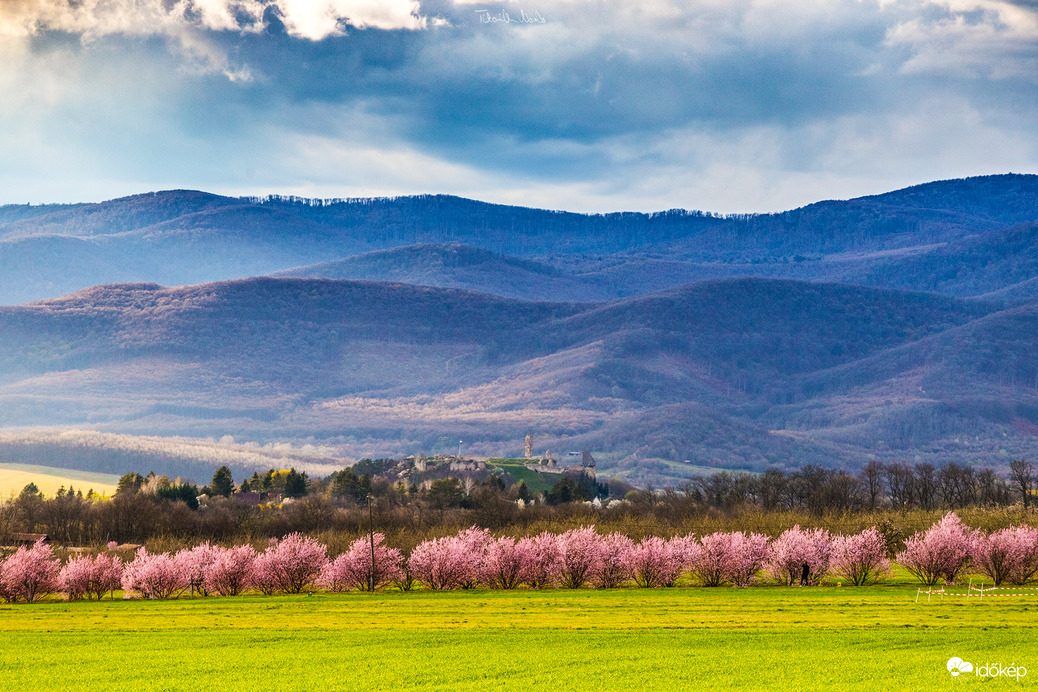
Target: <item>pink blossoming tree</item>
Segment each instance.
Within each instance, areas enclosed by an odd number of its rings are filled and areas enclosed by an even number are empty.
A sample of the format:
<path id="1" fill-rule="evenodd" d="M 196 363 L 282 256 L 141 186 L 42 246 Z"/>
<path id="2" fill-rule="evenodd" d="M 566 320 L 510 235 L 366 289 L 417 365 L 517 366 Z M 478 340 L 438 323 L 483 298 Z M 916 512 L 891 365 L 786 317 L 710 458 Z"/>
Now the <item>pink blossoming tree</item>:
<path id="1" fill-rule="evenodd" d="M 555 564 L 555 575 L 558 582 L 565 588 L 577 589 L 582 587 L 602 570 L 602 538 L 594 531 L 594 527 L 583 527 L 565 532 L 558 537 L 559 559 Z"/>
<path id="2" fill-rule="evenodd" d="M 971 548 L 973 563 L 979 571 L 992 579 L 996 586 L 1006 582 L 1017 585 L 1023 585 L 1033 580 L 1038 572 L 1038 530 L 1024 525 L 994 532 L 989 535 L 978 532 L 975 536 Z"/>
<path id="3" fill-rule="evenodd" d="M 519 540 L 509 537 L 502 537 L 494 540 L 488 545 L 483 568 L 483 582 L 491 588 L 500 589 L 514 589 L 527 578 L 532 555 L 531 544 L 529 540 Z"/>
<path id="4" fill-rule="evenodd" d="M 728 563 L 731 545 L 731 534 L 719 532 L 700 537 L 699 548 L 690 563 L 692 573 L 702 585 L 709 587 L 716 587 L 728 581 L 730 573 Z"/>
<path id="5" fill-rule="evenodd" d="M 298 533 L 292 533 L 273 543 L 255 559 L 253 578 L 254 585 L 266 594 L 281 592 L 290 594 L 299 593 L 313 585 L 327 562 L 326 547 L 315 540 Z"/>
<path id="6" fill-rule="evenodd" d="M 631 562 L 631 555 L 634 548 L 634 542 L 628 537 L 619 533 L 613 533 L 601 538 L 600 546 L 600 567 L 592 576 L 592 580 L 597 588 L 616 588 L 630 581 L 634 577 Z"/>
<path id="7" fill-rule="evenodd" d="M 83 598 L 100 600 L 105 594 L 120 587 L 123 569 L 122 561 L 116 556 L 104 554 L 93 556 L 77 556 L 68 561 L 59 574 L 59 587 L 69 601 Z"/>
<path id="8" fill-rule="evenodd" d="M 873 526 L 859 534 L 835 537 L 832 542 L 831 569 L 833 573 L 846 579 L 856 586 L 871 584 L 877 581 L 889 572 L 890 564 L 887 555 L 886 542 L 883 535 Z"/>
<path id="9" fill-rule="evenodd" d="M 479 573 L 479 562 L 472 557 L 470 543 L 458 536 L 449 536 L 422 542 L 413 550 L 408 562 L 411 574 L 428 588 L 434 590 L 447 590 L 459 588 L 478 579 Z"/>
<path id="10" fill-rule="evenodd" d="M 347 550 L 325 566 L 317 581 L 317 585 L 330 591 L 341 592 L 356 589 L 367 590 L 372 584 L 376 590 L 394 581 L 402 580 L 404 576 L 400 551 L 386 546 L 384 534 L 376 533 L 372 537 L 366 536 L 355 540 Z M 372 539 L 374 543 L 374 564 L 372 560 Z"/>
<path id="11" fill-rule="evenodd" d="M 465 555 L 464 576 L 461 583 L 462 589 L 470 589 L 475 588 L 484 580 L 487 555 L 490 546 L 495 540 L 491 533 L 488 529 L 481 529 L 474 527 L 460 531 L 456 539 L 461 545 L 461 554 Z"/>
<path id="12" fill-rule="evenodd" d="M 532 588 L 541 589 L 553 586 L 559 569 L 558 564 L 562 558 L 558 535 L 547 532 L 543 532 L 537 536 L 520 539 L 518 543 L 522 545 L 522 550 L 527 554 L 527 562 L 524 580 Z"/>
<path id="13" fill-rule="evenodd" d="M 747 586 L 751 584 L 757 575 L 763 568 L 770 556 L 770 540 L 765 534 L 753 533 L 734 532 L 729 534 L 728 559 L 728 569 L 727 576 L 730 581 L 739 586 Z"/>
<path id="14" fill-rule="evenodd" d="M 125 598 L 136 598 L 145 597 L 153 599 L 165 599 L 175 597 L 188 589 L 190 584 L 188 571 L 184 563 L 167 553 L 157 554 L 149 554 L 145 548 L 139 548 L 134 560 L 124 567 L 121 583 Z"/>
<path id="15" fill-rule="evenodd" d="M 769 568 L 774 577 L 789 585 L 797 584 L 801 577 L 804 565 L 808 565 L 808 584 L 816 584 L 825 576 L 829 569 L 832 550 L 832 537 L 825 529 L 802 530 L 798 524 L 781 534 L 772 544 Z"/>
<path id="16" fill-rule="evenodd" d="M 646 537 L 631 549 L 628 559 L 633 578 L 638 585 L 647 588 L 673 585 L 684 570 L 692 554 L 688 548 L 688 541 L 695 542 L 691 537 L 676 537 L 668 541 L 656 536 Z"/>
<path id="17" fill-rule="evenodd" d="M 204 542 L 188 550 L 184 550 L 177 553 L 176 558 L 181 564 L 187 576 L 188 582 L 192 595 L 197 594 L 204 596 L 210 595 L 205 583 L 205 572 L 219 557 L 224 549 L 212 546 L 209 542 Z"/>
<path id="18" fill-rule="evenodd" d="M 958 575 L 969 562 L 973 531 L 964 525 L 954 512 L 950 512 L 925 532 L 918 533 L 908 539 L 904 550 L 897 555 L 896 561 L 926 585 L 936 585 L 942 578 L 949 583 L 954 583 Z"/>
<path id="19" fill-rule="evenodd" d="M 51 546 L 41 541 L 36 542 L 32 548 L 20 547 L 0 565 L 0 594 L 9 602 L 23 600 L 28 603 L 33 603 L 41 596 L 57 591 L 60 585 L 59 580 L 60 565 L 54 557 Z"/>
<path id="20" fill-rule="evenodd" d="M 251 545 L 245 544 L 231 548 L 218 550 L 214 560 L 205 567 L 203 574 L 203 586 L 207 592 L 225 596 L 236 596 L 247 590 L 252 586 L 256 553 Z"/>

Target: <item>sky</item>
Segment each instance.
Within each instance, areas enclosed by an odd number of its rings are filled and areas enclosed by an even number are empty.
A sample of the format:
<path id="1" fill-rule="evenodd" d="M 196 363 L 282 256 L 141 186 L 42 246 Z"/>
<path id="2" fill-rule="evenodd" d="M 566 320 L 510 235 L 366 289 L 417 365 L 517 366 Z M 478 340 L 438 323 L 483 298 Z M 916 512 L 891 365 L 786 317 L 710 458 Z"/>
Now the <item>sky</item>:
<path id="1" fill-rule="evenodd" d="M 186 188 L 235 195 L 293 194 L 316 198 L 445 193 L 502 203 L 590 212 L 684 208 L 727 213 L 779 211 L 818 201 L 873 194 L 933 180 L 1009 172 L 1038 173 L 1038 0 L 524 0 L 504 3 L 456 0 L 0 0 L 0 203 L 98 201 L 152 190 Z"/>

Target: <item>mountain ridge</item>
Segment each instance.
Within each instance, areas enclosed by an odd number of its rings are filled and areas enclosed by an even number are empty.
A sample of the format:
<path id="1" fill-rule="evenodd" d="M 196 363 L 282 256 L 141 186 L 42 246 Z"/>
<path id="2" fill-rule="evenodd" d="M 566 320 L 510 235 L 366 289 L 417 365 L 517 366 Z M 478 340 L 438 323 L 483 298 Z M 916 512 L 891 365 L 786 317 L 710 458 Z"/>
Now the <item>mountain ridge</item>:
<path id="1" fill-rule="evenodd" d="M 1013 419 L 1038 423 L 1038 359 L 1007 359 L 1037 328 L 1038 305 L 1014 308 L 929 294 L 833 284 L 746 278 L 697 283 L 659 293 L 591 304 L 521 301 L 461 290 L 386 283 L 321 279 L 257 278 L 167 289 L 153 284 L 102 286 L 64 297 L 0 310 L 0 425 L 24 427 L 84 425 L 111 434 L 252 438 L 261 444 L 290 441 L 325 444 L 347 457 L 361 453 L 399 454 L 450 448 L 463 438 L 473 454 L 515 455 L 527 433 L 556 450 L 584 447 L 602 454 L 603 469 L 639 482 L 666 482 L 683 476 L 682 462 L 760 470 L 767 465 L 859 466 L 871 457 L 944 454 L 967 463 L 980 460 L 981 450 L 953 442 L 969 432 L 980 444 L 1027 454 L 1038 449 L 1038 440 L 1013 428 Z M 882 405 L 920 376 L 932 403 Z M 957 359 L 991 351 L 976 368 L 963 368 Z M 902 410 L 916 422 L 910 431 L 889 411 Z"/>
<path id="2" fill-rule="evenodd" d="M 325 262 L 358 262 L 357 255 L 416 245 L 459 243 L 503 256 L 506 265 L 532 260 L 566 274 L 538 291 L 545 300 L 598 300 L 657 290 L 692 280 L 739 275 L 778 276 L 803 280 L 867 282 L 912 290 L 926 288 L 922 279 L 902 275 L 898 262 L 873 256 L 876 252 L 908 251 L 929 256 L 939 246 L 1038 221 L 1038 175 L 1007 174 L 928 183 L 887 193 L 841 201 L 825 201 L 777 214 L 721 215 L 686 210 L 585 214 L 492 204 L 445 195 L 322 201 L 287 198 L 231 198 L 198 191 L 167 191 L 136 195 L 96 204 L 78 204 L 42 209 L 13 205 L 0 208 L 0 264 L 14 265 L 31 254 L 38 259 L 39 271 L 0 276 L 0 303 L 17 304 L 115 281 L 154 281 L 166 285 L 192 284 L 277 273 Z M 534 287 L 533 277 L 527 277 L 514 289 L 504 281 L 460 275 L 442 279 L 473 289 L 519 296 Z M 948 284 L 937 289 L 959 296 L 989 293 L 1009 287 L 1014 276 L 995 270 L 983 286 Z M 79 253 L 64 254 L 39 239 L 47 235 L 83 240 Z M 380 278 L 395 268 L 389 259 L 379 267 L 369 256 L 364 278 Z M 415 275 L 428 275 L 434 267 L 414 267 Z"/>

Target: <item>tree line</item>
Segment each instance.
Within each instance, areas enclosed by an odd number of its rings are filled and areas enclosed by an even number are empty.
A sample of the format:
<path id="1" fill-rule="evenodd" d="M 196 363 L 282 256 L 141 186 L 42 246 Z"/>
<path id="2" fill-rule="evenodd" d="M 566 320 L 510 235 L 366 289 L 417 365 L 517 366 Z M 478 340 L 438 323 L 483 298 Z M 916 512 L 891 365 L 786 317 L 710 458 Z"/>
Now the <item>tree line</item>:
<path id="1" fill-rule="evenodd" d="M 572 528 L 590 523 L 637 535 L 638 531 L 668 536 L 686 530 L 749 528 L 774 535 L 794 523 L 860 531 L 867 520 L 897 525 L 903 540 L 939 511 L 964 510 L 990 514 L 992 526 L 1006 526 L 1005 516 L 1030 516 L 1036 474 L 1030 462 L 1013 460 L 1004 476 L 989 468 L 976 469 L 952 463 L 943 466 L 869 463 L 857 474 L 811 466 L 792 471 L 769 469 L 760 475 L 725 471 L 682 483 L 677 487 L 634 489 L 621 482 L 600 483 L 586 474 L 563 477 L 543 493 L 534 493 L 522 482 L 506 485 L 500 476 L 442 478 L 418 485 L 393 481 L 386 474 L 393 460 L 366 460 L 323 478 L 313 479 L 293 469 L 257 473 L 235 485 L 230 469 L 221 466 L 206 487 L 157 475 L 124 474 L 112 498 L 68 488 L 47 499 L 32 483 L 17 496 L 0 503 L 0 545 L 10 545 L 14 533 L 45 533 L 54 543 L 66 546 L 99 546 L 109 542 L 132 543 L 253 540 L 284 536 L 290 533 L 358 535 L 368 529 L 369 513 L 378 528 L 403 545 L 472 525 L 523 535 L 542 529 Z"/>
<path id="2" fill-rule="evenodd" d="M 890 551 L 887 538 L 875 526 L 852 535 L 834 535 L 823 529 L 805 530 L 795 525 L 773 540 L 764 534 L 737 531 L 671 537 L 645 536 L 638 542 L 621 533 L 600 534 L 588 525 L 560 533 L 546 532 L 518 539 L 475 527 L 417 544 L 407 555 L 387 545 L 381 532 L 358 538 L 333 559 L 326 545 L 297 533 L 271 540 L 261 553 L 248 544 L 225 547 L 204 543 L 173 553 L 151 553 L 140 547 L 130 560 L 114 541 L 96 555 L 75 555 L 62 564 L 42 539 L 0 561 L 0 599 L 31 603 L 58 591 L 68 600 L 100 598 L 120 588 L 124 598 L 166 599 L 185 594 L 235 596 L 245 592 L 293 594 L 318 589 L 334 592 L 380 589 L 392 585 L 407 592 L 419 586 L 431 590 L 471 589 L 672 587 L 680 584 L 705 586 L 778 584 L 809 586 L 830 578 L 859 586 L 871 585 L 891 574 Z M 970 567 L 999 584 L 1027 585 L 1038 576 L 1038 530 L 1028 526 L 1015 526 L 991 533 L 969 528 L 952 512 L 929 528 L 910 537 L 895 560 L 924 584 L 955 583 Z"/>

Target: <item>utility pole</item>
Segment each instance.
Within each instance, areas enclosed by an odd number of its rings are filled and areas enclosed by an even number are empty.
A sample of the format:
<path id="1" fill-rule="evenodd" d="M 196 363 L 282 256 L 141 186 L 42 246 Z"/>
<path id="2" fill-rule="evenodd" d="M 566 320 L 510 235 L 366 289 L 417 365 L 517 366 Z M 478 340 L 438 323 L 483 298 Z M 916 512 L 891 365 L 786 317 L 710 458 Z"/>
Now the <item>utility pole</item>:
<path id="1" fill-rule="evenodd" d="M 369 518 L 369 531 L 370 553 L 371 560 L 369 574 L 369 591 L 373 592 L 375 589 L 375 556 L 373 532 L 373 526 L 371 502 L 371 496 L 367 494 L 367 499 Z"/>

